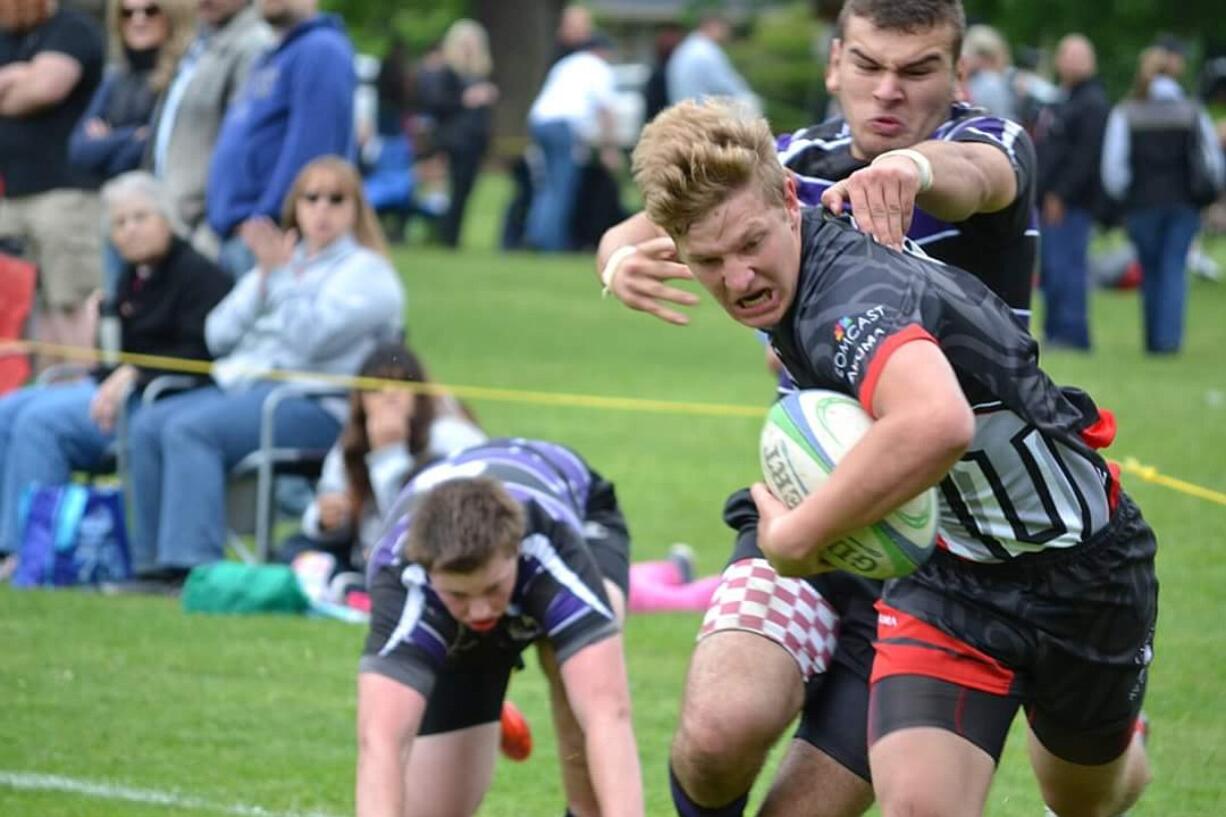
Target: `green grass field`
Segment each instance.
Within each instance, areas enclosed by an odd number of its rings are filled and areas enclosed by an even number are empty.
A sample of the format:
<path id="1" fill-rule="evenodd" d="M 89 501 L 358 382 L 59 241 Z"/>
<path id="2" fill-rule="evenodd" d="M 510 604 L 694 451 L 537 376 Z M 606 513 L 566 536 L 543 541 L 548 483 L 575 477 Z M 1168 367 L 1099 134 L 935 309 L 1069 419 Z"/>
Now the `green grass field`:
<path id="1" fill-rule="evenodd" d="M 187 616 L 170 599 L 106 598 L 83 592 L 19 592 L 0 586 L 0 815 L 340 815 L 352 811 L 354 672 L 364 629 L 327 621 L 268 617 L 218 618 Z M 410 333 L 440 381 L 461 385 L 765 407 L 772 390 L 757 342 L 706 303 L 686 330 L 668 327 L 599 298 L 588 258 L 497 254 L 489 248 L 502 189 L 487 187 L 470 224 L 474 249 L 456 255 L 412 246 L 396 256 L 410 291 Z M 1226 507 L 1134 477 L 1125 480 L 1160 536 L 1161 617 L 1147 708 L 1152 717 L 1155 782 L 1134 815 L 1226 815 L 1226 711 L 1226 649 L 1216 628 L 1226 590 Z M 640 559 L 662 555 L 671 541 L 691 542 L 704 572 L 720 567 L 730 540 L 718 516 L 724 495 L 755 477 L 758 419 L 576 408 L 568 405 L 478 399 L 472 405 L 490 432 L 549 437 L 575 446 L 618 485 Z M 1052 354 L 1044 362 L 1058 381 L 1081 384 L 1116 413 L 1122 430 L 1112 453 L 1197 485 L 1226 490 L 1226 285 L 1192 283 L 1186 352 L 1175 359 L 1151 360 L 1140 353 L 1138 302 L 1134 293 L 1098 293 L 1093 303 L 1094 355 Z M 665 760 L 697 615 L 632 617 L 626 634 L 636 722 L 650 815 L 670 815 Z M 511 694 L 536 727 L 537 751 L 525 764 L 502 763 L 481 814 L 490 817 L 562 815 L 543 681 L 533 665 L 514 679 Z M 1039 817 L 1042 811 L 1017 730 L 1012 738 L 988 803 L 993 817 Z M 1226 264 L 1226 242 L 1213 251 Z"/>

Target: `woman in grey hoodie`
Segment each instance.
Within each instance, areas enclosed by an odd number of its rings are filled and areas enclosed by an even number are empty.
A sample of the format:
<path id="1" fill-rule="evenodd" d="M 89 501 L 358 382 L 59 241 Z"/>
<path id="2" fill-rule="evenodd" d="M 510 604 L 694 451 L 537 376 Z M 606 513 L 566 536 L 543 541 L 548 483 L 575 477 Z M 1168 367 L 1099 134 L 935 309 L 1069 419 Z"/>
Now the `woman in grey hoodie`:
<path id="1" fill-rule="evenodd" d="M 210 387 L 162 400 L 138 414 L 129 437 L 136 528 L 133 539 L 133 556 L 137 574 L 157 590 L 180 583 L 192 566 L 222 558 L 225 538 L 225 489 L 227 471 L 258 446 L 262 402 L 278 384 L 267 377 L 272 370 L 353 375 L 376 344 L 402 336 L 405 292 L 390 262 L 375 214 L 364 199 L 359 174 L 346 160 L 326 156 L 308 164 L 299 174 L 285 201 L 281 227 L 266 219 L 246 224 L 243 235 L 258 263 L 209 314 L 205 328 L 207 345 L 216 358 Z M 277 417 L 277 445 L 326 449 L 335 441 L 344 417 L 344 401 L 331 405 L 302 397 L 281 403 Z"/>

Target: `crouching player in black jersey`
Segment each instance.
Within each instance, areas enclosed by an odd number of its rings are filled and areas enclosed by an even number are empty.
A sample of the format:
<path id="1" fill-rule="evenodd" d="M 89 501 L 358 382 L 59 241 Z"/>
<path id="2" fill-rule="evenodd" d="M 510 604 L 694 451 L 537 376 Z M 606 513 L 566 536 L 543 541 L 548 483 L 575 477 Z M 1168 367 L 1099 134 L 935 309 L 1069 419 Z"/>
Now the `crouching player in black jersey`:
<path id="1" fill-rule="evenodd" d="M 371 558 L 372 619 L 358 678 L 358 757 L 356 800 L 359 817 L 422 815 L 470 815 L 475 813 L 491 781 L 498 748 L 500 711 L 511 672 L 529 645 L 540 644 L 541 663 L 550 681 L 568 813 L 580 817 L 642 816 L 644 807 L 620 630 L 628 578 L 628 533 L 612 487 L 571 450 L 551 443 L 516 439 L 495 441 L 466 450 L 421 472 L 407 484 L 390 517 L 393 521 Z"/>
<path id="2" fill-rule="evenodd" d="M 979 816 L 1011 722 L 1019 706 L 1028 712 L 1031 760 L 1046 804 L 1061 817 L 1119 815 L 1137 799 L 1150 774 L 1135 725 L 1144 695 L 1157 609 L 1154 536 L 1098 451 L 1114 438 L 1114 420 L 1081 391 L 1055 386 L 1037 366 L 1037 347 L 1003 302 L 980 281 L 957 267 L 889 248 L 818 209 L 802 209 L 794 180 L 779 163 L 767 122 L 745 117 L 726 105 L 685 103 L 663 112 L 646 128 L 634 153 L 634 169 L 648 216 L 674 238 L 681 259 L 735 321 L 763 331 L 799 387 L 833 389 L 855 397 L 877 421 L 823 484 L 790 512 L 759 483 L 752 491 L 759 515 L 758 545 L 781 574 L 797 577 L 827 570 L 821 550 L 840 537 L 878 519 L 924 489 L 940 484 L 941 512 L 938 546 L 931 560 L 912 575 L 887 582 L 880 602 L 868 713 L 869 759 L 875 792 L 885 815 Z"/>

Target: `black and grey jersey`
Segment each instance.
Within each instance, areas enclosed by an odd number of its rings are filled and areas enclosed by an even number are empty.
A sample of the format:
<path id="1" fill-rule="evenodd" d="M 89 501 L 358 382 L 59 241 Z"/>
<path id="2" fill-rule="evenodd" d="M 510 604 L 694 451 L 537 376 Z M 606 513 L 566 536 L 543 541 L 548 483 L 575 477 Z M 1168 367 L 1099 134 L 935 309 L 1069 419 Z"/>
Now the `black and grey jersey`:
<path id="1" fill-rule="evenodd" d="M 479 667 L 504 664 L 539 639 L 549 640 L 561 663 L 583 648 L 621 631 L 605 592 L 602 573 L 583 538 L 586 509 L 594 475 L 578 455 L 562 446 L 537 440 L 496 440 L 465 450 L 422 471 L 403 490 L 377 550 L 370 582 L 372 598 L 371 626 L 359 668 L 394 678 L 428 696 L 437 673 L 445 667 Z M 403 546 L 414 508 L 433 486 L 449 479 L 481 476 L 498 480 L 525 509 L 527 527 L 519 547 L 517 575 L 509 607 L 492 631 L 475 633 L 453 618 L 433 589 L 426 569 L 403 558 Z"/>
<path id="2" fill-rule="evenodd" d="M 976 214 L 959 223 L 944 222 L 917 208 L 907 235 L 928 255 L 972 273 L 1004 300 L 1023 324 L 1028 326 L 1032 287 L 1037 265 L 1039 232 L 1034 202 L 1037 177 L 1035 150 L 1029 137 L 1019 124 L 958 102 L 951 109 L 949 117 L 928 137 L 933 140 L 986 143 L 1001 150 L 1011 162 L 1017 181 L 1017 195 L 1011 204 L 998 212 Z M 797 176 L 800 203 L 816 207 L 824 190 L 868 164 L 851 154 L 851 131 L 845 119 L 837 118 L 777 138 L 777 153 L 782 163 Z"/>
<path id="3" fill-rule="evenodd" d="M 833 389 L 853 396 L 871 413 L 873 390 L 886 361 L 902 344 L 917 340 L 935 341 L 949 360 L 976 417 L 976 433 L 968 451 L 941 484 L 940 544 L 958 556 L 982 562 L 1004 561 L 1023 553 L 1079 545 L 1108 523 L 1119 484 L 1096 449 L 1109 443 L 1114 431 L 1113 419 L 1080 390 L 1057 387 L 1038 366 L 1037 343 L 1018 325 L 1008 306 L 978 279 L 962 270 L 925 257 L 893 251 L 816 209 L 803 212 L 801 269 L 796 298 L 783 321 L 769 332 L 776 351 L 800 387 Z"/>

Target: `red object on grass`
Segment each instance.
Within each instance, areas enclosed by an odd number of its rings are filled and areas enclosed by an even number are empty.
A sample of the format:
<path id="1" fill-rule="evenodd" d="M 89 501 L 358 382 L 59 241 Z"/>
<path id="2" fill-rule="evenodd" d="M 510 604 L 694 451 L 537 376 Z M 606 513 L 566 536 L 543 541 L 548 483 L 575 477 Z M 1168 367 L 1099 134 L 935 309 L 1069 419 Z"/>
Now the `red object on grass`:
<path id="1" fill-rule="evenodd" d="M 345 601 L 346 606 L 367 613 L 371 612 L 371 604 L 369 592 L 360 590 L 351 590 L 346 594 Z"/>
<path id="2" fill-rule="evenodd" d="M 501 738 L 500 747 L 503 754 L 508 758 L 514 761 L 524 761 L 530 756 L 532 749 L 532 737 L 529 724 L 518 708 L 511 701 L 504 701 L 502 706 L 500 723 L 501 731 Z"/>
<path id="3" fill-rule="evenodd" d="M 1116 285 L 1117 289 L 1129 290 L 1134 289 L 1140 286 L 1143 274 L 1140 262 L 1134 259 L 1128 266 Z"/>

